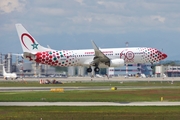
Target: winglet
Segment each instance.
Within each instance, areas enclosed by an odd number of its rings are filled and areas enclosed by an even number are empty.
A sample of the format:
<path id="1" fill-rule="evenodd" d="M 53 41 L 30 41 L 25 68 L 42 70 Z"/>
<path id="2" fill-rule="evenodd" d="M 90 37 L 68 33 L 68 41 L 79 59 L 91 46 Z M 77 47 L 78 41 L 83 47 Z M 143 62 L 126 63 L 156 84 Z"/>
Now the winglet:
<path id="1" fill-rule="evenodd" d="M 6 74 L 5 68 L 3 64 L 3 76 L 7 75 Z"/>
<path id="2" fill-rule="evenodd" d="M 93 40 L 91 40 L 92 44 L 94 50 L 99 50 L 99 49 L 96 44 L 95 44 Z"/>

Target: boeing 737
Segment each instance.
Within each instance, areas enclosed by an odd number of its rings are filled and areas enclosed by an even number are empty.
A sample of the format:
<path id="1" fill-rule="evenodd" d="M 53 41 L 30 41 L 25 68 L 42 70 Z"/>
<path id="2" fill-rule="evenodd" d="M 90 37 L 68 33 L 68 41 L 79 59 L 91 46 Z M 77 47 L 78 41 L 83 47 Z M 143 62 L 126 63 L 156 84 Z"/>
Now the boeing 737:
<path id="1" fill-rule="evenodd" d="M 11 80 L 16 79 L 18 78 L 16 74 L 17 73 L 7 73 L 5 70 L 4 65 L 3 68 L 3 73 L 4 79 L 8 80 L 6 79 L 13 79 Z"/>
<path id="2" fill-rule="evenodd" d="M 40 45 L 24 27 L 20 24 L 16 24 L 16 27 L 19 38 L 22 48 L 23 52 L 23 56 L 24 58 L 29 60 L 30 61 L 34 61 L 38 63 L 43 64 L 54 66 L 60 66 L 64 67 L 73 66 L 86 66 L 87 68 L 87 72 L 92 72 L 92 66 L 94 66 L 94 70 L 95 72 L 99 72 L 99 68 L 114 67 L 118 67 L 123 66 L 126 64 L 150 63 L 152 64 L 164 59 L 168 56 L 155 48 L 142 47 L 114 48 L 108 48 L 102 49 L 98 47 L 97 46 L 94 42 L 95 41 L 91 41 L 92 43 L 93 49 L 72 50 L 56 50 L 52 49 L 49 47 L 47 48 Z"/>

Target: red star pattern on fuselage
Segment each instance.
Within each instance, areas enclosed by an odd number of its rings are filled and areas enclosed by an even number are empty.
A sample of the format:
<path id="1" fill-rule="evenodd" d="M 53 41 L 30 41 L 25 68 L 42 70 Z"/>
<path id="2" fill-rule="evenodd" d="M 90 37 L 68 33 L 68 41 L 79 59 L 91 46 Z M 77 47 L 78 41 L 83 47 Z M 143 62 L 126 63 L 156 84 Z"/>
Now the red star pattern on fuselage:
<path id="1" fill-rule="evenodd" d="M 77 64 L 77 60 L 76 62 L 74 58 L 76 58 L 72 56 L 70 51 L 46 51 L 44 52 L 40 52 L 36 53 L 36 57 L 35 61 L 42 64 L 47 64 L 53 66 L 73 66 Z"/>

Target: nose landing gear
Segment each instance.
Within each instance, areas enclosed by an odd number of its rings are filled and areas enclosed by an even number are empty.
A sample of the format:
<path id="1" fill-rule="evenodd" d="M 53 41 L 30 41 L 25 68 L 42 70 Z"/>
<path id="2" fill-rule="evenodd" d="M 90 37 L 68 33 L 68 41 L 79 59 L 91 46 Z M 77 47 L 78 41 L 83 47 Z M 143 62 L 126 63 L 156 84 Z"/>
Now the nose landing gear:
<path id="1" fill-rule="evenodd" d="M 153 63 L 151 63 L 151 69 L 153 69 L 154 65 L 153 67 Z"/>

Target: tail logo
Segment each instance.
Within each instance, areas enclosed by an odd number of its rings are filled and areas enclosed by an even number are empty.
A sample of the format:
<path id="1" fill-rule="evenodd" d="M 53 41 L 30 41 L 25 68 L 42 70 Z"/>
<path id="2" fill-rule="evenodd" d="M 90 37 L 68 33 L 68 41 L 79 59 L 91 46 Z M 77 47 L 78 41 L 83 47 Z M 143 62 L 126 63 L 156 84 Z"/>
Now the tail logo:
<path id="1" fill-rule="evenodd" d="M 31 44 L 33 50 L 34 49 L 38 49 L 38 44 L 36 44 L 34 39 L 28 34 L 27 33 L 23 33 L 21 36 L 21 40 L 25 48 L 26 47 L 29 51 L 29 49 L 26 45 L 23 38 L 25 37 L 23 36 L 26 36 L 30 39 L 33 44 Z"/>
<path id="2" fill-rule="evenodd" d="M 34 43 L 30 45 L 33 46 L 33 49 L 36 49 L 34 48 L 39 49 L 37 48 L 38 44 Z"/>

